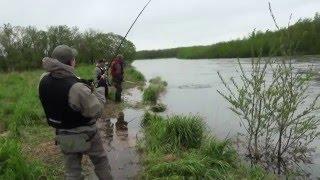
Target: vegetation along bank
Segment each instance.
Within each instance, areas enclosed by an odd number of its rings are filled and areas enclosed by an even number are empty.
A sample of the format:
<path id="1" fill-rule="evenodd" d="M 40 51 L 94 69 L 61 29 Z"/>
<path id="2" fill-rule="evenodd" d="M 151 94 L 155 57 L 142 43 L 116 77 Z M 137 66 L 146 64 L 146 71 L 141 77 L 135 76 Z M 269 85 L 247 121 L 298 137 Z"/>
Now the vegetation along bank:
<path id="1" fill-rule="evenodd" d="M 221 42 L 216 44 L 205 46 L 181 47 L 177 48 L 160 50 L 137 51 L 136 59 L 144 59 L 167 58 L 194 59 L 219 58 L 245 58 L 255 56 L 269 56 L 271 51 L 275 56 L 282 55 L 280 48 L 283 41 L 288 41 L 285 39 L 290 39 L 291 44 L 289 45 L 297 55 L 316 55 L 320 54 L 320 15 L 318 12 L 313 19 L 301 19 L 293 25 L 287 28 L 285 28 L 275 31 L 268 30 L 264 32 L 260 31 L 254 31 L 247 37 L 240 39 L 225 42 Z M 289 32 L 291 36 L 283 36 L 283 34 Z"/>

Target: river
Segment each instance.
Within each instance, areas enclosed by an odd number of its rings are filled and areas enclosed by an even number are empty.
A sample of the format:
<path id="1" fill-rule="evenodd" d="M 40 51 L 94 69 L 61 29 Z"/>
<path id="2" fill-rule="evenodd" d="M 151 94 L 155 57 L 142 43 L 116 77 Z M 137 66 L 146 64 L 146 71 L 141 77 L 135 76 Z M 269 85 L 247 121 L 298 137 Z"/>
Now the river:
<path id="1" fill-rule="evenodd" d="M 174 114 L 195 114 L 201 116 L 206 122 L 209 127 L 211 132 L 220 139 L 227 138 L 234 138 L 238 133 L 243 131 L 239 124 L 239 120 L 228 107 L 230 106 L 223 97 L 218 94 L 217 90 L 223 90 L 224 86 L 218 76 L 217 72 L 221 72 L 222 76 L 226 78 L 239 76 L 239 72 L 237 70 L 237 59 L 214 59 L 192 60 L 164 59 L 158 59 L 156 60 L 138 60 L 133 63 L 133 66 L 143 73 L 147 80 L 159 76 L 164 80 L 168 82 L 167 92 L 161 96 L 161 102 L 167 105 L 168 108 L 165 114 L 169 115 Z M 309 166 L 308 170 L 312 175 L 314 177 L 320 177 L 320 144 L 318 140 L 315 144 L 317 149 L 316 153 L 314 155 L 314 164 Z M 316 59 L 310 58 L 306 61 L 298 61 L 294 63 L 297 68 L 305 68 L 312 65 L 320 67 L 320 61 L 316 61 Z M 310 89 L 311 96 L 314 96 L 320 92 L 320 83 L 314 81 Z M 245 69 L 249 69 L 251 64 L 250 59 L 240 59 Z"/>

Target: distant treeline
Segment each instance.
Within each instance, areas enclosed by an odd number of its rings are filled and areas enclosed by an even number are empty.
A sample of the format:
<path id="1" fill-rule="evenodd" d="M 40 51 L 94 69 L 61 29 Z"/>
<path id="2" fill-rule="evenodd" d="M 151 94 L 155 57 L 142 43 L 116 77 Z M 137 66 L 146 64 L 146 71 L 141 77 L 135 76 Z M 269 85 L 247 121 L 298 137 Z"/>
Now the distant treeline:
<path id="1" fill-rule="evenodd" d="M 137 52 L 136 59 L 170 58 L 174 57 L 184 59 L 218 58 L 242 58 L 263 55 L 261 56 L 278 55 L 282 55 L 281 51 L 284 46 L 294 51 L 296 55 L 307 55 L 320 54 L 320 15 L 318 12 L 313 19 L 301 19 L 296 23 L 288 28 L 284 28 L 278 31 L 269 31 L 263 32 L 259 31 L 251 33 L 248 37 L 241 39 L 224 42 L 206 46 L 201 46 L 185 47 L 169 49 L 159 50 L 141 51 Z"/>
<path id="2" fill-rule="evenodd" d="M 78 51 L 77 62 L 80 63 L 92 63 L 98 59 L 104 58 L 111 59 L 115 50 L 123 37 L 112 33 L 104 33 L 92 30 L 89 30 L 81 33 L 77 27 L 57 26 L 52 26 L 44 30 L 40 30 L 34 27 L 28 26 L 30 27 L 13 26 L 9 24 L 5 24 L 0 27 L 0 71 L 5 71 L 24 70 L 33 69 L 41 67 L 41 61 L 43 57 L 50 56 L 54 48 L 58 45 L 65 44 L 73 47 Z M 125 41 L 121 48 L 121 52 L 128 61 L 133 60 L 136 52 L 134 44 L 129 41 Z"/>

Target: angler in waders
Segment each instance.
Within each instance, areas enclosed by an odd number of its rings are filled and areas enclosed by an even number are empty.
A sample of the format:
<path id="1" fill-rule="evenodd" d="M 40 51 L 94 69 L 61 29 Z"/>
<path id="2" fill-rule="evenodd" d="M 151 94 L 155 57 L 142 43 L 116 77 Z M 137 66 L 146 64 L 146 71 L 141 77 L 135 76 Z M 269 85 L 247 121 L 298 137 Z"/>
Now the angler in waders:
<path id="1" fill-rule="evenodd" d="M 95 71 L 95 75 L 97 86 L 98 91 L 101 87 L 104 92 L 105 99 L 109 98 L 108 97 L 108 87 L 106 74 L 105 61 L 103 60 L 99 60 L 96 65 Z"/>
<path id="2" fill-rule="evenodd" d="M 39 86 L 39 94 L 41 102 L 45 112 L 48 124 L 56 129 L 56 141 L 60 148 L 63 154 L 65 162 L 65 179 L 70 180 L 74 180 L 83 179 L 81 161 L 84 154 L 89 156 L 95 168 L 95 172 L 100 180 L 107 180 L 112 179 L 111 172 L 106 152 L 103 146 L 101 138 L 96 126 L 96 120 L 101 116 L 103 106 L 96 96 L 87 85 L 77 78 L 74 72 L 74 68 L 76 63 L 75 58 L 75 50 L 65 45 L 62 45 L 55 48 L 52 54 L 51 58 L 47 57 L 42 60 L 43 68 L 48 72 L 42 75 Z"/>
<path id="3" fill-rule="evenodd" d="M 111 68 L 112 82 L 115 88 L 116 88 L 115 99 L 116 102 L 121 102 L 122 84 L 122 83 L 124 79 L 124 59 L 122 55 L 118 55 L 115 60 L 113 60 L 111 64 Z"/>

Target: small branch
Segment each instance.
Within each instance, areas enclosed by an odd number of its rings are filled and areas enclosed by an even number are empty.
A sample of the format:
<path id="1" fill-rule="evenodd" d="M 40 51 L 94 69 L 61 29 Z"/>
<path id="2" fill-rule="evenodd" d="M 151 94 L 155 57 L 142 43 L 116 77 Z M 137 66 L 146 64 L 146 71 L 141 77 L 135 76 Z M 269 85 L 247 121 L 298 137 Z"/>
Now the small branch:
<path id="1" fill-rule="evenodd" d="M 272 9 L 271 3 L 269 2 L 268 1 L 270 14 L 271 15 L 275 25 L 278 30 L 280 30 L 280 29 L 277 22 L 273 12 Z"/>

